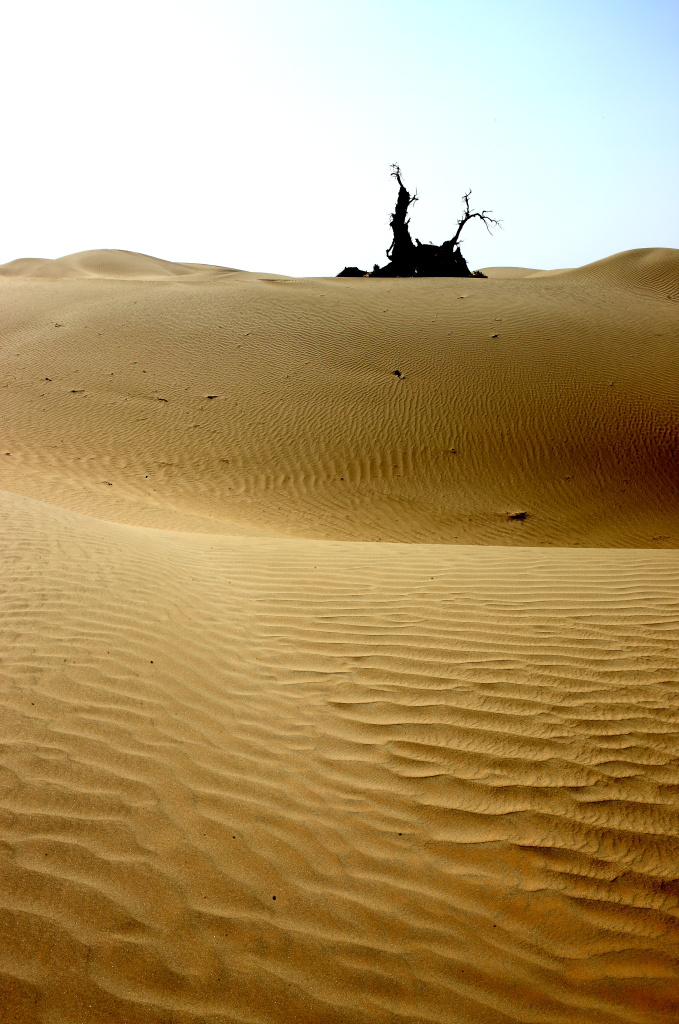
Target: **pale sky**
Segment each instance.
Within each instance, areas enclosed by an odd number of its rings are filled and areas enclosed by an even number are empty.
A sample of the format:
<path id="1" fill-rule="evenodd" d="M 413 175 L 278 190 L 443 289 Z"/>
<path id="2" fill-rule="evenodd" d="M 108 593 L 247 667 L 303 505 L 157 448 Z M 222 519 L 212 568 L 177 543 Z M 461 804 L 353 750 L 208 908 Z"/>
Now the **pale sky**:
<path id="1" fill-rule="evenodd" d="M 384 263 L 396 190 L 389 164 L 399 161 L 407 187 L 420 191 L 410 229 L 420 240 L 440 242 L 453 235 L 462 193 L 471 187 L 474 206 L 491 208 L 504 226 L 491 237 L 476 223 L 463 234 L 462 250 L 471 267 L 506 265 L 542 268 L 577 266 L 632 247 L 679 246 L 678 179 L 679 4 L 672 0 L 214 0 L 38 0 L 2 6 L 2 221 L 0 225 L 0 264 L 21 257 L 55 257 L 96 248 L 128 249 L 167 259 L 302 276 L 333 276 L 345 266 Z"/>

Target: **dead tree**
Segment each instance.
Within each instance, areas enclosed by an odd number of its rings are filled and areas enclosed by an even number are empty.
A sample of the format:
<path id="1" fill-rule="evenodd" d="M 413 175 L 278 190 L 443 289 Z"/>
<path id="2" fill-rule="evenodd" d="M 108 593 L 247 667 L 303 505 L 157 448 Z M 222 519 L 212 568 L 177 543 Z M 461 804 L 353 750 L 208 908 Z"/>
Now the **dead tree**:
<path id="1" fill-rule="evenodd" d="M 462 197 L 464 206 L 462 216 L 457 223 L 457 229 L 452 238 L 438 245 L 432 243 L 424 244 L 417 238 L 414 243 L 410 233 L 408 212 L 413 203 L 418 199 L 417 193 L 411 195 L 403 184 L 399 164 L 393 164 L 392 175 L 398 183 L 399 190 L 395 209 L 389 220 L 394 239 L 386 253 L 389 262 L 383 267 L 375 266 L 372 272 L 368 274 L 355 267 L 345 269 L 337 276 L 404 277 L 418 276 L 453 277 L 485 276 L 478 271 L 472 274 L 460 250 L 459 243 L 463 229 L 473 219 L 478 218 L 491 234 L 491 225 L 500 226 L 500 221 L 492 217 L 490 210 L 472 211 L 469 201 L 471 190 Z"/>
<path id="2" fill-rule="evenodd" d="M 416 271 L 417 262 L 415 245 L 410 234 L 408 212 L 410 208 L 418 199 L 417 193 L 411 196 L 402 181 L 400 167 L 395 163 L 392 167 L 392 175 L 398 183 L 399 189 L 395 210 L 390 219 L 390 224 L 393 235 L 393 240 L 386 254 L 393 272 L 390 276 L 413 276 Z"/>

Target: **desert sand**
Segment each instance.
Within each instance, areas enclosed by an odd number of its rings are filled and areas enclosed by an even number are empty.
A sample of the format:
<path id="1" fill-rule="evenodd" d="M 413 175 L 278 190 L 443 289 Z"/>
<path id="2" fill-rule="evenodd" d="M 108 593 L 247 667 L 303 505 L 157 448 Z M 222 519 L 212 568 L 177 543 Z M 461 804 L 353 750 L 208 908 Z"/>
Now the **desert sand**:
<path id="1" fill-rule="evenodd" d="M 577 269 L 488 268 L 488 279 L 297 279 L 102 250 L 52 260 L 24 259 L 0 267 L 0 473 L 2 632 L 0 658 L 0 1021 L 23 1024 L 669 1024 L 679 1017 L 679 251 L 628 251 Z"/>

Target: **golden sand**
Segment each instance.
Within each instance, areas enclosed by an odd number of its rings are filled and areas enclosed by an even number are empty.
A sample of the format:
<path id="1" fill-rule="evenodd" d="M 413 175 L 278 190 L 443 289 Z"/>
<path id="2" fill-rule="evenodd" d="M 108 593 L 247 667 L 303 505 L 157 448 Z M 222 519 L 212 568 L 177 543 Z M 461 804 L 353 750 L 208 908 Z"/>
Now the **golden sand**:
<path id="1" fill-rule="evenodd" d="M 0 590 L 0 1021 L 24 1024 L 673 1024 L 679 1017 L 679 329 L 679 252 L 637 250 L 560 273 L 489 267 L 489 279 L 293 279 L 107 251 L 0 266 L 0 545 Z"/>

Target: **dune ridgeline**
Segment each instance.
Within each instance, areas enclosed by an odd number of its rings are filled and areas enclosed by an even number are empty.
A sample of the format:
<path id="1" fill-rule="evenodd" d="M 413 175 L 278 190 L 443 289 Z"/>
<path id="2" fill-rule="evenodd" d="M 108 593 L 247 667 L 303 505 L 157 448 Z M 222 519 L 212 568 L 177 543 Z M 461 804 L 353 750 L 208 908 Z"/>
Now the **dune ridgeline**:
<path id="1" fill-rule="evenodd" d="M 17 1024 L 671 1024 L 679 1018 L 679 410 L 678 251 L 629 251 L 571 271 L 487 268 L 487 279 L 295 279 L 102 250 L 51 260 L 18 260 L 0 268 L 0 473 L 2 632 L 0 655 L 0 1020 Z"/>

